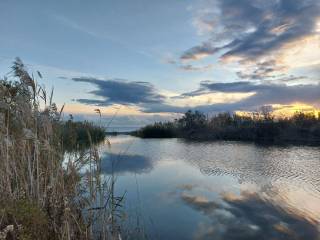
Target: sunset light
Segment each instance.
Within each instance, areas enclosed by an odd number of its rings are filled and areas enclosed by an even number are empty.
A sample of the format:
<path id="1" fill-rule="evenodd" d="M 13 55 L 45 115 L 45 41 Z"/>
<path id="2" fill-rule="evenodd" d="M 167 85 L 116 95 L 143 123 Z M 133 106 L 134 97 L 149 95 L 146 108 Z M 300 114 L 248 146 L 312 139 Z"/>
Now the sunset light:
<path id="1" fill-rule="evenodd" d="M 306 240 L 320 240 L 320 0 L 50 0 L 0 0 L 0 240 Z"/>

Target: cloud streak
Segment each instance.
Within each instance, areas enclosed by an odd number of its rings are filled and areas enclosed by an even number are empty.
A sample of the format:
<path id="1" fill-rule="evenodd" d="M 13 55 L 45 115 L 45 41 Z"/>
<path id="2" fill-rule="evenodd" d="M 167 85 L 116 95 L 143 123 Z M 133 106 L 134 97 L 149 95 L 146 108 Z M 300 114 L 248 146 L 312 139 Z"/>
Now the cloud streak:
<path id="1" fill-rule="evenodd" d="M 235 103 L 217 104 L 209 106 L 201 106 L 200 109 L 212 109 L 212 111 L 224 111 L 247 110 L 254 110 L 263 105 L 282 104 L 290 104 L 294 102 L 301 102 L 316 105 L 320 105 L 320 84 L 303 84 L 290 86 L 283 84 L 257 84 L 249 81 L 225 83 L 217 83 L 205 81 L 200 84 L 200 88 L 193 92 L 182 94 L 185 96 L 195 96 L 211 92 L 235 93 L 254 92 L 256 94 Z"/>
<path id="2" fill-rule="evenodd" d="M 245 111 L 256 110 L 264 105 L 268 105 L 279 104 L 288 105 L 299 102 L 309 104 L 315 106 L 320 106 L 320 84 L 309 84 L 289 85 L 278 83 L 260 83 L 248 81 L 229 82 L 231 83 L 205 81 L 201 82 L 199 88 L 196 90 L 172 97 L 166 96 L 158 93 L 159 91 L 152 84 L 145 82 L 132 82 L 114 79 L 108 80 L 103 80 L 92 78 L 83 78 L 73 78 L 72 81 L 87 83 L 94 85 L 98 88 L 90 92 L 96 98 L 88 99 L 77 99 L 77 101 L 83 104 L 101 106 L 108 106 L 116 104 L 135 106 L 145 113 L 183 113 L 190 109 L 196 109 L 205 112 L 213 112 L 245 110 Z M 244 94 L 248 93 L 248 96 L 231 102 L 223 102 L 211 104 L 210 103 L 189 107 L 191 106 L 178 104 L 175 100 L 186 99 L 186 103 L 196 97 L 205 97 L 209 94 L 219 94 Z"/>

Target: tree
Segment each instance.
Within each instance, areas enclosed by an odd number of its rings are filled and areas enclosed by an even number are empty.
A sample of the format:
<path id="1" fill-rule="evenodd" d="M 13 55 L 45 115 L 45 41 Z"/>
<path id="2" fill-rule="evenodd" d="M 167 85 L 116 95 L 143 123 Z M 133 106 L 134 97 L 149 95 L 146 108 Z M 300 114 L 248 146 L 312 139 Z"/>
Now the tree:
<path id="1" fill-rule="evenodd" d="M 178 120 L 179 125 L 183 128 L 186 129 L 194 129 L 204 127 L 204 126 L 206 123 L 206 116 L 202 113 L 198 111 L 194 111 L 190 110 L 185 113 L 185 114 L 182 118 Z"/>

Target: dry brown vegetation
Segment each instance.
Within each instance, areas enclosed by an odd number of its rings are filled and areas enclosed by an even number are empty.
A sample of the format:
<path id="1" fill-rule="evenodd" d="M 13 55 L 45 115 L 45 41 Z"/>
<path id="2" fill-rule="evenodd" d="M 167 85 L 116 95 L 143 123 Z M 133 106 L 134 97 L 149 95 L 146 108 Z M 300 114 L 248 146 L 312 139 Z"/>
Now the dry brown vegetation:
<path id="1" fill-rule="evenodd" d="M 37 84 L 34 76 L 29 74 L 21 60 L 15 59 L 9 78 L 13 80 L 4 79 L 0 80 L 0 239 L 90 239 L 94 237 L 98 239 L 118 239 L 119 233 L 114 216 L 116 209 L 122 199 L 114 199 L 112 192 L 114 183 L 113 179 L 103 179 L 100 174 L 100 159 L 97 148 L 91 146 L 83 151 L 66 154 L 63 144 L 61 115 L 64 108 L 58 109 L 52 100 L 52 91 L 49 97 L 45 90 Z M 94 225 L 99 225 L 98 231 L 94 231 Z M 38 79 L 43 76 L 38 72 Z"/>

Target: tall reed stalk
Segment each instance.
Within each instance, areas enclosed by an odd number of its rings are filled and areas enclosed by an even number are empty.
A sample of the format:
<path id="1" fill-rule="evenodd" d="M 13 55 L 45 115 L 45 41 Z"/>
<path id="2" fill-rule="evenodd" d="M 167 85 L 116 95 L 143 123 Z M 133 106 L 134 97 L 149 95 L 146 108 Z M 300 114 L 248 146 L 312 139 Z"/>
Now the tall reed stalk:
<path id="1" fill-rule="evenodd" d="M 120 239 L 120 233 L 115 230 L 114 213 L 114 208 L 118 207 L 123 198 L 115 198 L 113 195 L 114 179 L 101 179 L 101 159 L 97 148 L 92 145 L 85 151 L 71 153 L 66 158 L 62 136 L 63 128 L 61 118 L 63 107 L 59 110 L 52 100 L 53 90 L 49 98 L 44 88 L 38 85 L 34 76 L 28 73 L 22 61 L 18 57 L 14 62 L 10 76 L 13 80 L 4 79 L 0 81 L 0 220 L 0 239 L 96 239 Z M 95 230 L 99 224 L 99 235 Z M 38 71 L 38 78 L 43 77 Z"/>

